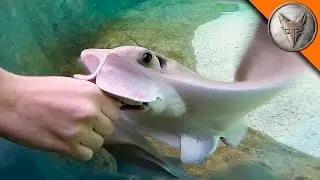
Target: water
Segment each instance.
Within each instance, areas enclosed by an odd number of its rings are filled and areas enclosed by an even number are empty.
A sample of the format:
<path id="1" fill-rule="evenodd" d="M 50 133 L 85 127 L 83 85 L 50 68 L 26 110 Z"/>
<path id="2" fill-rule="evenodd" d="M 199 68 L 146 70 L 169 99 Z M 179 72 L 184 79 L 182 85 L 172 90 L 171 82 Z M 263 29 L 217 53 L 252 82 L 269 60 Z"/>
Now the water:
<path id="1" fill-rule="evenodd" d="M 212 0 L 187 1 L 183 0 L 164 1 L 156 0 L 133 0 L 111 1 L 93 0 L 43 1 L 37 0 L 22 2 L 17 0 L 5 1 L 0 2 L 1 14 L 0 22 L 1 42 L 0 66 L 10 71 L 26 75 L 64 75 L 69 76 L 81 70 L 76 66 L 75 61 L 82 49 L 94 47 L 101 48 L 111 48 L 123 45 L 137 45 L 125 34 L 127 33 L 143 46 L 177 60 L 193 70 L 197 71 L 204 76 L 216 80 L 232 81 L 232 72 L 237 65 L 237 56 L 241 56 L 245 47 L 252 37 L 251 33 L 255 28 L 259 18 L 255 11 L 246 5 L 216 3 Z M 261 161 L 271 167 L 276 174 L 284 179 L 291 180 L 299 176 L 310 177 L 317 180 L 320 176 L 319 143 L 319 134 L 317 130 L 320 110 L 316 103 L 319 96 L 316 92 L 318 85 L 314 82 L 320 78 L 311 70 L 308 74 L 270 103 L 262 107 L 247 117 L 252 128 L 247 138 L 240 146 L 235 148 L 219 147 L 218 151 L 206 164 L 199 166 L 189 166 L 183 167 L 187 173 L 201 177 L 205 177 L 215 171 L 219 172 L 240 161 Z M 31 150 L 3 140 L 0 145 L 1 164 L 0 177 L 7 179 L 20 179 L 24 178 L 41 179 L 125 179 L 134 178 L 132 174 L 140 175 L 146 177 L 154 176 L 171 178 L 156 168 L 149 168 L 135 162 L 111 156 L 108 152 L 102 152 L 89 163 L 80 162 L 56 155 Z M 153 143 L 161 152 L 171 157 L 178 157 L 178 151 L 159 143 Z M 237 33 L 232 33 L 235 27 Z"/>

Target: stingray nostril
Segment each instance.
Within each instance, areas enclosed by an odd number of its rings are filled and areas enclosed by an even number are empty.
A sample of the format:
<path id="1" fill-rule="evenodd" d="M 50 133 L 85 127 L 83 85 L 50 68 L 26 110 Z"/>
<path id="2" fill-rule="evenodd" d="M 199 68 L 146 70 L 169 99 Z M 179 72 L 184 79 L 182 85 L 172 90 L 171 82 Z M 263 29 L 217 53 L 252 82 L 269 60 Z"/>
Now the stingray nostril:
<path id="1" fill-rule="evenodd" d="M 151 62 L 152 58 L 152 54 L 147 52 L 147 53 L 144 54 L 142 58 L 142 61 L 147 64 L 147 63 Z"/>

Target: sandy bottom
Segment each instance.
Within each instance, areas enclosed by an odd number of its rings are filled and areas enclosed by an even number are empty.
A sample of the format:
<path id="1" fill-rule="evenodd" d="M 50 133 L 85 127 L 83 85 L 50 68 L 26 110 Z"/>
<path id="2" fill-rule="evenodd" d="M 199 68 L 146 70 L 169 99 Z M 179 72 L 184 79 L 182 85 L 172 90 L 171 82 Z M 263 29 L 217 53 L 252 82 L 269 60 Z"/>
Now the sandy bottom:
<path id="1" fill-rule="evenodd" d="M 320 76 L 310 67 L 310 71 L 303 77 L 299 79 L 287 89 L 280 93 L 272 100 L 247 116 L 246 119 L 252 128 L 262 132 L 270 136 L 280 142 L 312 156 L 320 157 L 320 94 L 318 93 L 320 88 Z M 219 18 L 198 27 L 195 32 L 195 36 L 192 41 L 197 61 L 196 69 L 202 75 L 213 80 L 226 81 L 232 81 L 234 72 L 242 55 L 252 38 L 252 33 L 257 27 L 260 16 L 254 10 L 244 6 L 241 11 L 228 13 Z"/>

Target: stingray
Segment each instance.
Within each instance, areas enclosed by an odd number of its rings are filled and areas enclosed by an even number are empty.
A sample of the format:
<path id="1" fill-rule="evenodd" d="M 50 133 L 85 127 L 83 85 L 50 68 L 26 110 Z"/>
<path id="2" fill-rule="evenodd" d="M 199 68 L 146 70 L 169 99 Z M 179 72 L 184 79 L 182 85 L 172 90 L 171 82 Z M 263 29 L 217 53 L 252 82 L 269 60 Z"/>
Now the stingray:
<path id="1" fill-rule="evenodd" d="M 88 75 L 75 74 L 74 78 L 91 81 L 97 84 L 99 88 L 111 96 L 120 100 L 123 104 L 120 121 L 116 122 L 114 135 L 106 139 L 106 144 L 131 144 L 149 153 L 148 160 L 157 164 L 171 173 L 169 163 L 163 160 L 157 152 L 149 146 L 145 137 L 150 137 L 176 148 L 180 148 L 182 164 L 201 164 L 216 151 L 220 140 L 229 147 L 236 147 L 246 137 L 248 126 L 244 118 L 249 113 L 269 101 L 304 72 L 306 64 L 303 58 L 297 53 L 284 51 L 275 46 L 268 35 L 266 23 L 261 22 L 248 49 L 240 60 L 240 64 L 235 71 L 234 82 L 220 82 L 207 79 L 182 65 L 175 60 L 143 47 L 137 46 L 122 46 L 111 49 L 86 49 L 82 51 L 80 61 L 89 72 Z"/>

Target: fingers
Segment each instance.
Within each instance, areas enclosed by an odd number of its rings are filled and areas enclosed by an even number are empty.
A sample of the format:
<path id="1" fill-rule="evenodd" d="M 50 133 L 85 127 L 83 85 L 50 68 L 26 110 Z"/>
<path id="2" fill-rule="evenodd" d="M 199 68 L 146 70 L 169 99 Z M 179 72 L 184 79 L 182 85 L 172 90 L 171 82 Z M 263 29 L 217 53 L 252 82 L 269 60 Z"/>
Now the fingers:
<path id="1" fill-rule="evenodd" d="M 104 137 L 109 136 L 113 133 L 114 129 L 114 124 L 120 117 L 120 102 L 116 100 L 105 94 L 99 89 L 100 93 L 95 93 L 94 99 L 88 112 L 90 113 L 86 113 L 84 118 L 85 122 L 82 119 L 80 127 L 78 132 L 75 133 L 76 137 L 72 138 L 71 143 L 66 142 L 70 148 L 68 152 L 72 156 L 78 159 L 86 161 L 90 160 L 93 156 L 94 152 L 100 148 L 101 148 L 104 142 Z M 92 109 L 92 105 L 96 107 Z"/>
<path id="2" fill-rule="evenodd" d="M 94 151 L 98 149 L 102 146 L 104 142 L 104 138 L 100 135 L 93 131 L 90 132 L 86 135 L 81 136 L 79 142 L 83 145 L 93 150 Z"/>
<path id="3" fill-rule="evenodd" d="M 102 94 L 99 98 L 99 104 L 101 108 L 102 113 L 106 116 L 113 122 L 115 122 L 120 119 L 120 109 L 121 103 L 113 98 L 107 95 L 104 95 L 102 92 Z"/>
<path id="4" fill-rule="evenodd" d="M 86 161 L 90 160 L 93 156 L 94 152 L 101 148 L 104 142 L 104 138 L 102 136 L 91 130 L 92 131 L 86 132 L 88 133 L 83 133 L 79 136 L 77 141 L 73 143 L 72 148 L 71 155 L 76 158 L 82 160 Z"/>
<path id="5" fill-rule="evenodd" d="M 112 121 L 106 116 L 101 112 L 97 112 L 96 119 L 94 120 L 92 128 L 89 128 L 88 132 L 84 133 L 80 133 L 82 134 L 78 137 L 78 142 L 75 146 L 75 150 L 73 152 L 72 156 L 76 157 L 75 158 L 87 161 L 91 159 L 95 151 L 102 147 L 102 146 L 104 142 L 104 137 L 112 134 L 114 130 L 114 125 Z"/>
<path id="6" fill-rule="evenodd" d="M 72 154 L 71 155 L 76 158 L 81 160 L 86 161 L 90 160 L 93 156 L 93 150 L 81 144 L 76 144 L 74 148 L 74 150 Z"/>
<path id="7" fill-rule="evenodd" d="M 54 138 L 53 138 L 50 145 L 55 145 L 52 147 L 48 149 L 55 149 L 54 151 L 58 153 L 64 154 L 75 158 L 81 160 L 86 161 L 90 160 L 93 156 L 94 152 L 91 148 L 85 146 L 90 146 L 95 148 L 93 149 L 99 149 L 95 147 L 97 147 L 104 144 L 99 142 L 98 138 L 94 141 L 97 143 L 89 145 L 88 144 L 89 141 L 84 142 L 87 144 L 85 145 L 84 145 L 78 142 L 80 141 L 73 141 L 73 143 L 67 143 L 58 139 L 54 140 Z"/>
<path id="8" fill-rule="evenodd" d="M 97 116 L 97 120 L 94 122 L 93 127 L 93 131 L 94 131 L 103 137 L 108 136 L 112 134 L 114 130 L 114 125 L 112 121 L 106 116 L 101 112 L 98 112 Z"/>

